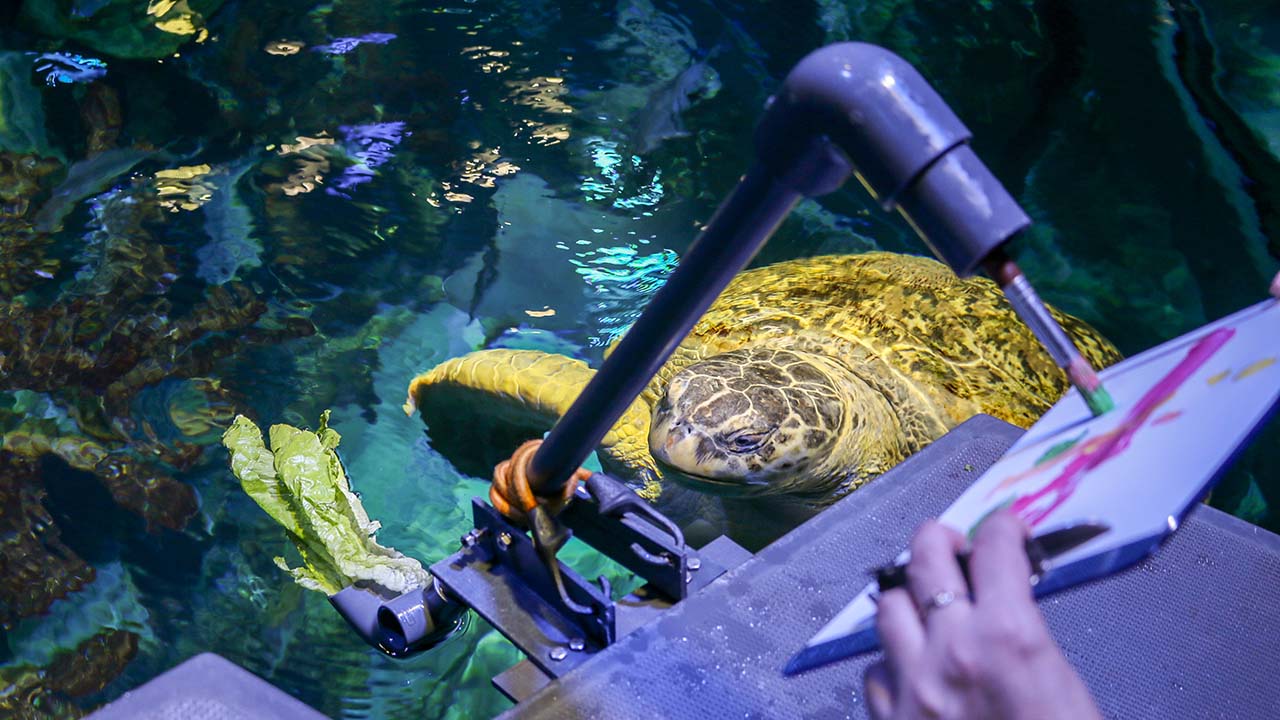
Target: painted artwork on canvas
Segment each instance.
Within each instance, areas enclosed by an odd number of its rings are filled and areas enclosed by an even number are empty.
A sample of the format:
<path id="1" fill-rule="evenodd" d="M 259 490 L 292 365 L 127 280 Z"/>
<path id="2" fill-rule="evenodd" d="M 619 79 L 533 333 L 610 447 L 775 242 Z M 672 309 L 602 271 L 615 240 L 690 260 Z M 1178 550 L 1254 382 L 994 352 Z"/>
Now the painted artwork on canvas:
<path id="1" fill-rule="evenodd" d="M 1222 471 L 1280 402 L 1280 301 L 1268 300 L 1108 368 L 1100 374 L 1117 407 L 1103 416 L 1091 417 L 1081 397 L 1072 389 L 941 515 L 940 521 L 968 535 L 991 512 L 1007 506 L 1038 533 L 1084 521 L 1105 523 L 1110 530 L 1055 560 L 1054 568 L 1071 568 L 1071 583 L 1117 570 L 1116 557 L 1126 555 L 1131 564 L 1175 530 L 1183 516 L 1206 494 Z M 807 644 L 805 653 L 830 656 L 817 664 L 874 648 L 874 585 L 869 585 Z M 1062 582 L 1042 583 L 1060 588 Z"/>
<path id="2" fill-rule="evenodd" d="M 1080 399 L 1073 392 L 1049 413 L 942 515 L 941 521 L 969 533 L 982 517 L 997 508 L 1008 507 L 1036 531 L 1082 520 L 1105 521 L 1113 530 L 1061 559 L 1060 563 L 1156 534 L 1173 524 L 1204 494 L 1223 467 L 1275 404 L 1280 391 L 1280 303 L 1268 301 L 1103 371 L 1103 380 L 1117 401 L 1116 409 L 1098 418 L 1089 417 Z"/>

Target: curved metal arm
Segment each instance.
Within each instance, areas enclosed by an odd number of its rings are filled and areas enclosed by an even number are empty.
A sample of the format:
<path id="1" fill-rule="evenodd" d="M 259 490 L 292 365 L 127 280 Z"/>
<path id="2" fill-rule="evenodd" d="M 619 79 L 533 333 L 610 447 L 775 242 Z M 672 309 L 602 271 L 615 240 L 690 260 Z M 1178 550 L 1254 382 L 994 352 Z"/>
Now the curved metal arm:
<path id="1" fill-rule="evenodd" d="M 788 173 L 793 158 L 813 136 L 826 136 L 847 155 L 860 182 L 887 211 L 897 207 L 936 254 L 963 277 L 973 273 L 988 254 L 1030 223 L 1029 218 L 967 145 L 971 133 L 921 75 L 903 59 L 884 48 L 862 43 L 841 43 L 819 49 L 798 62 L 768 106 L 755 135 L 760 162 L 781 177 Z"/>
<path id="2" fill-rule="evenodd" d="M 798 63 L 769 104 L 755 135 L 759 160 L 724 202 L 664 286 L 561 420 L 557 423 L 531 460 L 530 481 L 536 493 L 553 497 L 649 381 L 732 278 L 751 259 L 801 197 L 825 194 L 839 187 L 852 171 L 886 209 L 898 208 L 938 256 L 962 276 L 971 275 L 983 259 L 1031 221 L 967 145 L 970 133 L 917 71 L 899 57 L 880 47 L 859 43 L 843 43 L 816 50 Z"/>

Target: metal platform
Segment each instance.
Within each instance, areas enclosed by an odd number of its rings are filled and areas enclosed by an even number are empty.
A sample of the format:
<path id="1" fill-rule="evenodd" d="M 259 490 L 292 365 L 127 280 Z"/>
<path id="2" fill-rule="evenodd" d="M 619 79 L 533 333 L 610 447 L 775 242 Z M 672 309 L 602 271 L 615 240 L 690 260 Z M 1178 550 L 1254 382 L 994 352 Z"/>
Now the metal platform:
<path id="1" fill-rule="evenodd" d="M 118 699 L 89 716 L 91 720 L 325 720 L 325 716 L 247 671 L 213 653 L 204 653 L 191 658 Z"/>
<path id="2" fill-rule="evenodd" d="M 780 672 L 787 659 L 868 582 L 867 569 L 894 559 L 920 521 L 938 514 L 1021 434 L 1019 429 L 982 415 L 962 425 L 927 449 L 800 527 L 654 621 L 618 641 L 501 717 L 508 718 L 820 718 L 866 717 L 861 677 L 875 653 L 787 679 Z M 1273 681 L 1280 666 L 1280 537 L 1208 507 L 1199 507 L 1156 556 L 1119 575 L 1052 596 L 1041 603 L 1054 634 L 1091 689 L 1105 716 L 1129 718 L 1280 718 L 1280 690 Z"/>

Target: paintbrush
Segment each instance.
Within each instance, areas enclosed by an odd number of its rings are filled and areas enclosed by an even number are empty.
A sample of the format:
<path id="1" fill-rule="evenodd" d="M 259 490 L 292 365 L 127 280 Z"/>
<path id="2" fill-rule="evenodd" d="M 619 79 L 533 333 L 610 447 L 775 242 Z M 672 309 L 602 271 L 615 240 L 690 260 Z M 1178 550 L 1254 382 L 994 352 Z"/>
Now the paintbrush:
<path id="1" fill-rule="evenodd" d="M 1019 267 L 998 247 L 986 257 L 983 264 L 986 271 L 1002 289 L 1015 311 L 1046 349 L 1056 364 L 1066 372 L 1069 381 L 1080 393 L 1093 416 L 1097 417 L 1114 408 L 1114 402 L 1102 384 L 1096 372 L 1053 317 Z"/>

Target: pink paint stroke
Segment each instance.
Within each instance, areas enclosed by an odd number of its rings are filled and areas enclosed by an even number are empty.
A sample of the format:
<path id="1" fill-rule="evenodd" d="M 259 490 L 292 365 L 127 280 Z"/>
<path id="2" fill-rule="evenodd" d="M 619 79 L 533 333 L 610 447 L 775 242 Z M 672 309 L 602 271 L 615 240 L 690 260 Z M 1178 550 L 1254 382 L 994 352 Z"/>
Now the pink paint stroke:
<path id="1" fill-rule="evenodd" d="M 1236 333 L 1233 328 L 1220 328 L 1205 336 L 1192 347 L 1185 358 L 1147 392 L 1129 411 L 1124 420 L 1105 435 L 1077 446 L 1079 452 L 1055 479 L 1036 492 L 1018 497 L 1009 508 L 1031 527 L 1035 526 L 1073 495 L 1085 473 L 1123 452 L 1128 448 L 1135 433 L 1144 426 L 1153 413 L 1164 403 Z M 1054 496 L 1049 506 L 1041 508 L 1035 507 L 1041 499 L 1050 494 Z"/>

